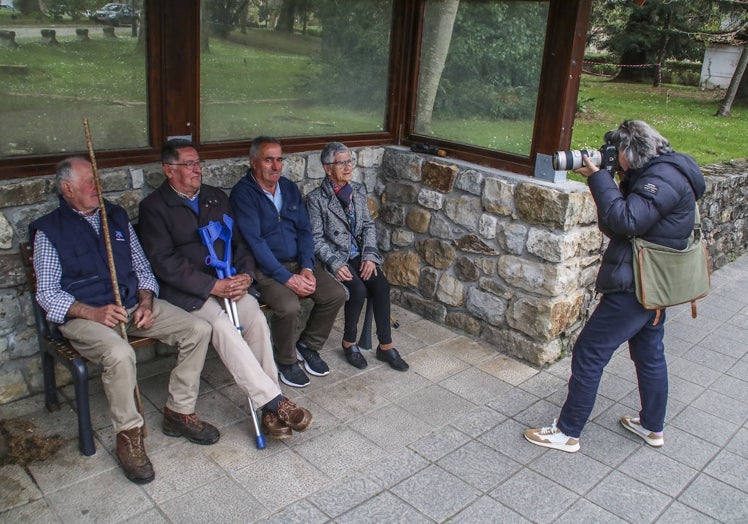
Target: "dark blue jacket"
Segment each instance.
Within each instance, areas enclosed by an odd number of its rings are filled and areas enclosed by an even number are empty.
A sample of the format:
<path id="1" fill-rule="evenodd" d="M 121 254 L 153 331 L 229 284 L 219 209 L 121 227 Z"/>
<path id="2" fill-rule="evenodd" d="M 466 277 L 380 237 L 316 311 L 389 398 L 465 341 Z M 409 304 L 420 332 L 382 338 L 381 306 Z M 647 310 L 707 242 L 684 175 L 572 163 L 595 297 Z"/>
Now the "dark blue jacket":
<path id="1" fill-rule="evenodd" d="M 705 181 L 700 169 L 693 158 L 684 154 L 673 152 L 656 157 L 640 169 L 627 171 L 619 188 L 609 174 L 602 169 L 589 177 L 588 182 L 598 210 L 598 223 L 601 230 L 610 240 L 597 275 L 596 288 L 600 293 L 635 292 L 630 237 L 637 236 L 652 242 L 678 249 L 685 248 L 694 225 L 695 217 L 695 201 L 703 196 L 705 189 Z"/>
<path id="2" fill-rule="evenodd" d="M 60 207 L 30 224 L 29 228 L 31 241 L 37 230 L 43 231 L 47 237 L 57 250 L 62 268 L 61 289 L 72 295 L 77 301 L 95 307 L 115 303 L 108 258 L 103 235 L 98 235 L 86 220 L 71 209 L 64 199 L 60 198 Z M 121 301 L 126 308 L 134 307 L 138 301 L 138 280 L 132 265 L 128 216 L 124 209 L 105 201 L 108 219 L 109 230 Z"/>
<path id="3" fill-rule="evenodd" d="M 245 176 L 240 179 L 230 192 L 230 200 L 239 230 L 254 256 L 259 270 L 284 285 L 291 276 L 291 272 L 282 264 L 288 262 L 298 262 L 301 268 L 313 269 L 315 261 L 313 237 L 307 211 L 300 192 L 295 183 L 281 176 L 278 183 L 283 196 L 283 202 L 280 214 L 276 209 L 274 204 L 265 194 L 255 179 L 250 168 Z"/>

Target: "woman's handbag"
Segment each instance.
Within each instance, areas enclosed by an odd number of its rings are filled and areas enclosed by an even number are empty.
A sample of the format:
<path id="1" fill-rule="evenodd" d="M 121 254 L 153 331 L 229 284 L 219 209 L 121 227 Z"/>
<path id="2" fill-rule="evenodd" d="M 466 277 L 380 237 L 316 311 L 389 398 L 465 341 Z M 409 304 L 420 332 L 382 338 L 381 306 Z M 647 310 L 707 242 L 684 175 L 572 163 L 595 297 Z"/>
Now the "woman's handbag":
<path id="1" fill-rule="evenodd" d="M 704 297 L 709 293 L 711 268 L 709 253 L 702 235 L 699 211 L 697 204 L 694 230 L 690 237 L 688 246 L 681 251 L 650 242 L 637 237 L 632 237 L 634 278 L 637 298 L 645 309 L 659 310 L 655 322 L 659 322 L 659 313 L 662 308 L 690 302 L 692 317 L 696 318 L 696 300 Z"/>

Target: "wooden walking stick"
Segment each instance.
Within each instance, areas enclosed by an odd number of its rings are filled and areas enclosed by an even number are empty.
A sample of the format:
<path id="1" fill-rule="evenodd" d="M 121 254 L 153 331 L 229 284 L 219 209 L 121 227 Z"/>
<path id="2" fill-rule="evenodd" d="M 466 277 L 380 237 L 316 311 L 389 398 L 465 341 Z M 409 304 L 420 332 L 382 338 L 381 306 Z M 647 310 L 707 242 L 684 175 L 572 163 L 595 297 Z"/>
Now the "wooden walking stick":
<path id="1" fill-rule="evenodd" d="M 83 123 L 88 150 L 93 172 L 96 189 L 99 203 L 101 230 L 104 240 L 114 297 L 116 306 L 123 306 L 119 289 L 107 217 L 101 182 L 92 143 L 88 120 L 86 117 L 83 117 Z M 145 416 L 144 415 L 139 389 L 136 382 L 134 393 L 136 405 L 139 412 L 143 418 L 143 436 L 146 436 Z M 122 339 L 128 342 L 128 337 L 125 324 L 121 322 L 117 325 Z"/>

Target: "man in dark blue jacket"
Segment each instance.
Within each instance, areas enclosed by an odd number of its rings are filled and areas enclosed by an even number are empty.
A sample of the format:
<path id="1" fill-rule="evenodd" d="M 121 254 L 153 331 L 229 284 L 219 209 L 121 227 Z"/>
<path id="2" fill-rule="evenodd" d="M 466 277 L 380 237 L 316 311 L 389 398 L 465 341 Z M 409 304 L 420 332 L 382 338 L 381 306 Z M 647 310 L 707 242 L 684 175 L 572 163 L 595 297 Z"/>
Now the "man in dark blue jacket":
<path id="1" fill-rule="evenodd" d="M 692 157 L 674 151 L 667 140 L 645 122 L 633 120 L 624 122 L 616 129 L 605 134 L 605 141 L 618 149 L 618 171 L 621 177 L 620 188 L 606 170 L 599 169 L 585 156 L 584 166 L 575 171 L 586 177 L 598 211 L 598 225 L 610 241 L 602 259 L 595 286 L 603 297 L 574 344 L 567 398 L 559 416 L 550 427 L 526 429 L 524 436 L 530 443 L 567 452 L 578 452 L 580 435 L 592 410 L 603 371 L 616 349 L 626 342 L 637 372 L 641 409 L 637 417 L 625 415 L 619 420 L 623 427 L 654 448 L 664 445 L 663 430 L 668 392 L 668 381 L 663 340 L 666 311 L 647 310 L 639 302 L 635 293 L 631 237 L 637 237 L 676 249 L 685 249 L 694 227 L 696 209 L 695 202 L 703 196 L 706 187 L 703 175 Z"/>
<path id="2" fill-rule="evenodd" d="M 158 285 L 125 210 L 105 201 L 107 221 L 122 306 L 116 304 L 101 221 L 98 195 L 91 163 L 82 158 L 71 157 L 57 165 L 57 187 L 60 198 L 59 208 L 30 224 L 30 237 L 34 244 L 34 266 L 37 276 L 37 301 L 46 312 L 48 321 L 57 324 L 60 331 L 83 357 L 102 366 L 102 383 L 107 398 L 116 441 L 116 454 L 128 479 L 137 483 L 151 482 L 155 475 L 143 443 L 143 418 L 136 408 L 133 394 L 136 384 L 136 357 L 133 349 L 116 328 L 122 322 L 128 335 L 151 337 L 178 348 L 179 355 L 169 381 L 169 395 L 164 407 L 163 432 L 170 436 L 184 436 L 197 444 L 213 444 L 221 436 L 215 427 L 198 419 L 194 412 L 199 390 L 200 377 L 211 334 L 210 325 L 157 298 Z"/>
<path id="3" fill-rule="evenodd" d="M 259 137 L 252 141 L 249 158 L 251 166 L 247 173 L 232 189 L 230 199 L 239 230 L 249 246 L 257 263 L 256 283 L 263 302 L 272 309 L 271 327 L 275 356 L 281 380 L 289 386 L 303 387 L 309 384 L 309 379 L 297 363 L 303 359 L 307 373 L 317 376 L 325 376 L 331 371 L 319 354 L 332 328 L 338 311 L 346 299 L 345 289 L 316 262 L 310 222 L 300 191 L 293 182 L 281 176 L 283 168 L 282 150 L 278 140 L 270 137 Z M 300 298 L 311 298 L 314 304 L 306 325 L 298 338 Z"/>

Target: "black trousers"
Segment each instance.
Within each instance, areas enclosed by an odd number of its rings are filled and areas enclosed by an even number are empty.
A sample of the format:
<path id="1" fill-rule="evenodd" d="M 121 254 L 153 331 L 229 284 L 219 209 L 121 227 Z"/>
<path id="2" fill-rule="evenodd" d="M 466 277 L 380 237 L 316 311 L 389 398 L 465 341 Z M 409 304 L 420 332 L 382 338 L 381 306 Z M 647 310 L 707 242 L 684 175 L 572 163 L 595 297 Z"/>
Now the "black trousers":
<path id="1" fill-rule="evenodd" d="M 348 266 L 353 276 L 353 280 L 342 282 L 348 288 L 350 297 L 344 307 L 344 331 L 343 340 L 349 342 L 356 342 L 358 333 L 357 324 L 367 297 L 372 300 L 377 336 L 380 345 L 392 343 L 390 319 L 390 286 L 380 267 L 377 265 L 376 272 L 367 280 L 362 280 L 359 274 L 362 259 L 358 257 L 348 262 Z"/>

